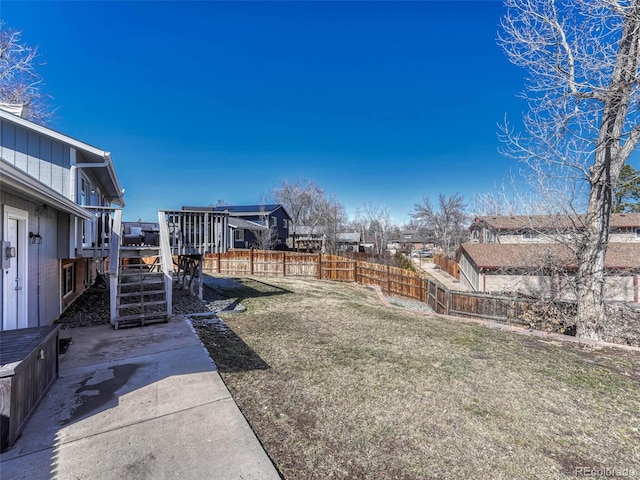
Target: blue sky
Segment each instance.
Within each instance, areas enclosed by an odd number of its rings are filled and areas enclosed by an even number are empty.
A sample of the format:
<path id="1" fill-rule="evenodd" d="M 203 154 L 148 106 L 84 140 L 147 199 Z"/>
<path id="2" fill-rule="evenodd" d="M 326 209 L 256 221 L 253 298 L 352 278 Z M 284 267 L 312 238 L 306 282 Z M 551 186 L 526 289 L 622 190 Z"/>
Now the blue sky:
<path id="1" fill-rule="evenodd" d="M 494 190 L 517 165 L 498 154 L 497 124 L 506 116 L 518 121 L 525 106 L 516 96 L 523 88 L 524 72 L 511 65 L 495 41 L 503 5 L 497 1 L 349 2 L 60 2 L 0 1 L 0 16 L 9 27 L 23 31 L 23 41 L 39 47 L 46 90 L 59 108 L 52 128 L 111 152 L 127 199 L 124 219 L 155 219 L 158 209 L 176 209 L 184 205 L 208 205 L 222 200 L 235 204 L 257 203 L 284 179 L 313 179 L 328 193 L 335 194 L 351 215 L 366 203 L 388 207 L 396 224 L 407 223 L 414 204 L 426 196 L 436 202 L 438 194 L 462 193 L 467 201 L 477 194 Z"/>

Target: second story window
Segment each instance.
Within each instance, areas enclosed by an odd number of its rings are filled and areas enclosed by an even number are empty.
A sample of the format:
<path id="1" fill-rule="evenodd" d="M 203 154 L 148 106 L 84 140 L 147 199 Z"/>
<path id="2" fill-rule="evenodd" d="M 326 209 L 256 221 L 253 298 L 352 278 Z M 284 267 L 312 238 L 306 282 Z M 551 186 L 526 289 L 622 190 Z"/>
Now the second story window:
<path id="1" fill-rule="evenodd" d="M 88 200 L 89 196 L 89 192 L 90 184 L 83 178 L 82 177 L 81 184 L 80 195 L 80 199 L 79 204 L 85 206 L 83 205 L 87 205 Z"/>
<path id="2" fill-rule="evenodd" d="M 283 228 L 285 228 L 286 229 L 288 225 L 286 217 L 284 220 L 283 218 Z"/>
<path id="3" fill-rule="evenodd" d="M 84 175 L 81 179 L 79 200 L 79 204 L 85 206 L 94 206 L 99 205 L 98 201 L 101 197 L 100 192 L 96 188 Z"/>

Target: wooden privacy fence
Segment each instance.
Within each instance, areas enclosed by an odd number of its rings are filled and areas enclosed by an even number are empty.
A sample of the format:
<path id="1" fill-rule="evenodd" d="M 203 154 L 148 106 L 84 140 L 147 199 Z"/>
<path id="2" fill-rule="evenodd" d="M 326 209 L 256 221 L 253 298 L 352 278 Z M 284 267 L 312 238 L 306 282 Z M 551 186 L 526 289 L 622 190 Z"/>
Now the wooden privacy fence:
<path id="1" fill-rule="evenodd" d="M 365 285 L 378 285 L 385 294 L 404 297 L 424 302 L 437 314 L 452 315 L 484 319 L 507 324 L 520 325 L 536 328 L 536 323 L 553 323 L 556 312 L 569 318 L 575 317 L 575 303 L 526 298 L 449 290 L 437 283 L 408 270 L 331 255 L 303 253 L 248 250 L 235 250 L 223 253 L 206 254 L 202 261 L 202 273 L 228 275 L 252 275 L 305 277 L 344 282 L 355 282 Z M 607 334 L 607 341 L 624 344 L 640 344 L 640 310 L 626 310 L 616 316 L 626 329 L 607 328 L 613 333 Z"/>
<path id="2" fill-rule="evenodd" d="M 432 281 L 406 269 L 349 259 L 341 256 L 292 252 L 282 252 L 251 250 L 234 250 L 224 253 L 206 254 L 203 260 L 203 272 L 209 274 L 283 276 L 305 277 L 344 282 L 354 282 L 364 285 L 378 285 L 386 295 L 399 296 L 424 302 L 436 313 L 482 318 L 510 324 L 529 325 L 523 316 L 535 301 L 530 299 L 496 296 L 478 293 L 451 291 Z"/>
<path id="3" fill-rule="evenodd" d="M 455 278 L 460 280 L 460 273 L 459 264 L 455 261 L 448 258 L 441 254 L 434 256 L 434 263 L 440 267 L 444 271 Z"/>

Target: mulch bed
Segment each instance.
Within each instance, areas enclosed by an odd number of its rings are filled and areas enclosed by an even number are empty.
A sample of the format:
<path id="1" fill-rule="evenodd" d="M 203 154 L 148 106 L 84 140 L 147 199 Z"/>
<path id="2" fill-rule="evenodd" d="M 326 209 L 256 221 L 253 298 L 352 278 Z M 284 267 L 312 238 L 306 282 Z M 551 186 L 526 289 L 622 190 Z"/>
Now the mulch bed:
<path id="1" fill-rule="evenodd" d="M 53 324 L 60 324 L 63 329 L 110 324 L 109 288 L 94 286 L 86 290 Z M 207 312 L 207 301 L 220 298 L 220 296 L 206 286 L 203 290 L 204 302 L 191 295 L 188 291 L 174 286 L 173 293 L 173 315 Z"/>

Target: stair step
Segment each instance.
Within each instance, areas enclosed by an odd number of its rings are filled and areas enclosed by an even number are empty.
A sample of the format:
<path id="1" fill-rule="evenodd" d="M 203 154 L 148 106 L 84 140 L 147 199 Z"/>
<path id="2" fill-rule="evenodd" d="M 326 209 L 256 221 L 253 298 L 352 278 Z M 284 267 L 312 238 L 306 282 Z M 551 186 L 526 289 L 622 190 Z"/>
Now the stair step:
<path id="1" fill-rule="evenodd" d="M 151 290 L 146 290 L 142 291 L 138 289 L 120 288 L 117 294 L 117 296 L 122 298 L 140 296 L 148 297 L 152 295 L 157 295 L 162 294 L 166 292 L 165 289 L 161 290 L 158 288 Z"/>
<path id="2" fill-rule="evenodd" d="M 163 289 L 155 290 L 150 290 L 130 292 L 119 292 L 117 296 L 120 298 L 132 297 L 139 296 L 146 296 L 164 294 L 166 293 L 164 289 L 163 287 Z"/>
<path id="3" fill-rule="evenodd" d="M 125 270 L 129 269 L 134 271 L 143 270 L 155 270 L 160 271 L 159 269 L 160 265 L 156 264 L 153 264 L 142 263 L 138 264 L 120 264 L 119 269 L 121 270 Z"/>
<path id="4" fill-rule="evenodd" d="M 120 276 L 120 281 L 118 283 L 119 286 L 149 284 L 164 284 L 164 278 L 160 277 L 160 278 L 147 275 L 146 276 L 132 275 L 123 276 L 128 278 L 124 281 L 122 281 L 123 277 Z M 132 277 L 140 277 L 136 279 Z"/>
<path id="5" fill-rule="evenodd" d="M 131 258 L 154 257 L 158 257 L 160 254 L 160 247 L 146 246 L 140 246 L 138 247 L 120 247 L 120 258 Z"/>
<path id="6" fill-rule="evenodd" d="M 128 303 L 120 304 L 115 307 L 118 309 L 141 308 L 149 306 L 166 305 L 167 301 L 165 300 L 160 300 L 156 301 L 136 303 Z M 143 313 L 157 313 L 155 312 L 140 312 Z"/>
<path id="7" fill-rule="evenodd" d="M 155 285 L 159 286 L 165 284 L 165 280 L 163 277 L 141 276 L 136 279 L 133 278 L 137 276 L 129 275 L 125 281 L 119 281 L 117 286 L 125 286 L 129 285 L 133 286 L 140 285 Z M 121 280 L 124 277 L 120 277 Z"/>
<path id="8" fill-rule="evenodd" d="M 132 320 L 139 320 L 143 319 L 146 320 L 156 318 L 167 318 L 167 314 L 166 310 L 161 312 L 153 312 L 139 313 L 127 315 L 123 315 L 116 317 L 116 320 L 120 322 L 124 322 Z"/>
<path id="9" fill-rule="evenodd" d="M 125 327 L 139 325 L 143 326 L 147 323 L 152 323 L 163 322 L 165 323 L 169 321 L 168 316 L 165 311 L 164 313 L 159 312 L 153 315 L 147 314 L 142 314 L 122 316 L 115 319 L 114 326 L 116 330 L 121 327 Z"/>
<path id="10" fill-rule="evenodd" d="M 126 268 L 120 267 L 119 271 L 122 276 L 164 276 L 163 271 L 152 271 L 148 269 L 144 270 L 140 268 L 132 268 L 128 267 Z"/>

